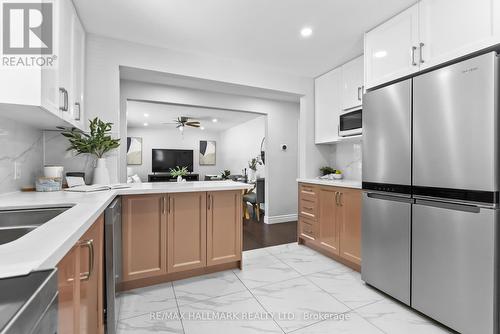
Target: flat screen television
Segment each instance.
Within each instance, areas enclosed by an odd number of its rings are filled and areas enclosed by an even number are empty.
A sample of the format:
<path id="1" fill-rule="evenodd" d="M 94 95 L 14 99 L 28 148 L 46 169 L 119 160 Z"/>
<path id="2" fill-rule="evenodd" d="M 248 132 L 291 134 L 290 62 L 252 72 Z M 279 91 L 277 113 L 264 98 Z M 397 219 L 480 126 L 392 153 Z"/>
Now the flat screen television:
<path id="1" fill-rule="evenodd" d="M 193 150 L 169 149 L 152 149 L 152 169 L 153 173 L 165 173 L 169 172 L 171 168 L 182 167 L 187 167 L 189 172 L 193 172 L 193 157 L 194 155 Z"/>

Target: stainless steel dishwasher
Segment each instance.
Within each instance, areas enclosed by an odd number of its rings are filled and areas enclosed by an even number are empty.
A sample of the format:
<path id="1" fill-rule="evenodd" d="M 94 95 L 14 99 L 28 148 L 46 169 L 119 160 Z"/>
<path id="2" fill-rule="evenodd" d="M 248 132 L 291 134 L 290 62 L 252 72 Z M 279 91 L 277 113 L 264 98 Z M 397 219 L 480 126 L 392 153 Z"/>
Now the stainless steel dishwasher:
<path id="1" fill-rule="evenodd" d="M 117 300 L 118 291 L 117 287 L 121 280 L 122 270 L 122 244 L 121 203 L 121 198 L 117 197 L 108 207 L 105 212 L 105 259 L 106 275 L 105 294 L 104 299 L 106 303 L 105 306 L 106 334 L 115 334 L 117 331 L 117 324 L 119 311 L 119 304 Z"/>

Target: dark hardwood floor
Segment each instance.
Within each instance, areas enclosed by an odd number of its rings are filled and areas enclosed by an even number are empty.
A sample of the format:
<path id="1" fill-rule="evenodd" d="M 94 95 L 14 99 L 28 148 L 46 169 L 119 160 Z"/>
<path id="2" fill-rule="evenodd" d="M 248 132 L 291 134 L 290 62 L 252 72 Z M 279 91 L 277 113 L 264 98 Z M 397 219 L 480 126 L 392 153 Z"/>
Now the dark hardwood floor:
<path id="1" fill-rule="evenodd" d="M 253 218 L 253 213 L 250 209 L 251 216 L 250 220 L 243 219 L 243 250 L 248 250 L 283 244 L 289 243 L 297 241 L 297 221 L 293 221 L 284 223 L 272 224 L 268 224 L 264 223 L 264 217 L 262 214 L 259 222 Z"/>

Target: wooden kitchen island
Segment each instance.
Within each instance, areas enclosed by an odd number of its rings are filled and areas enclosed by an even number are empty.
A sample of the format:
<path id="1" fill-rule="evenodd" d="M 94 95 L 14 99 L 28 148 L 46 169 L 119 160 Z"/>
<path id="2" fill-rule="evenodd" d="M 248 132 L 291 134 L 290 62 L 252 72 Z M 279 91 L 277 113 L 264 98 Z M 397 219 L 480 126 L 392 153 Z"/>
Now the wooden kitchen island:
<path id="1" fill-rule="evenodd" d="M 242 190 L 224 190 L 218 191 L 181 192 L 158 194 L 122 195 L 122 281 L 120 285 L 121 290 L 127 290 L 233 268 L 241 268 L 242 254 Z"/>

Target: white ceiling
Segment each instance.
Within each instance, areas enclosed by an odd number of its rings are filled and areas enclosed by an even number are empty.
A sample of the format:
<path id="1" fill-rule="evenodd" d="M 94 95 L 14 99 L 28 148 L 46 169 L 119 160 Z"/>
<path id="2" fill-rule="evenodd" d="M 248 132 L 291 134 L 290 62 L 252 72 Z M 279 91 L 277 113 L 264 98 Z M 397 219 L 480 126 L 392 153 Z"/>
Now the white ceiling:
<path id="1" fill-rule="evenodd" d="M 179 117 L 184 116 L 199 120 L 201 124 L 206 130 L 202 130 L 193 128 L 186 128 L 185 131 L 214 131 L 218 132 L 226 130 L 237 125 L 258 117 L 263 116 L 262 114 L 236 111 L 177 105 L 137 101 L 127 101 L 127 127 L 135 127 L 146 128 L 143 123 L 148 123 L 147 128 L 160 129 L 175 129 L 176 124 L 161 124 L 165 122 L 172 122 Z M 215 123 L 212 121 L 215 117 L 219 121 Z M 148 114 L 147 118 L 144 114 Z"/>
<path id="2" fill-rule="evenodd" d="M 247 61 L 286 72 L 308 76 L 317 76 L 361 54 L 363 47 L 363 33 L 416 2 L 416 0 L 140 0 L 73 0 L 87 31 L 96 34 L 134 42 L 232 59 Z M 300 37 L 300 29 L 305 26 L 311 26 L 314 31 L 312 37 L 307 40 Z"/>

